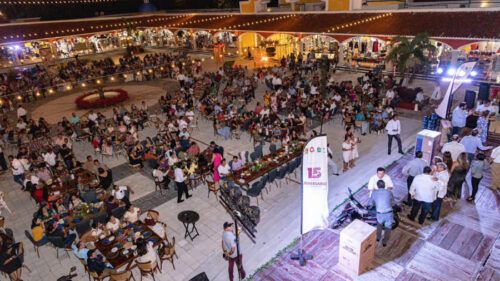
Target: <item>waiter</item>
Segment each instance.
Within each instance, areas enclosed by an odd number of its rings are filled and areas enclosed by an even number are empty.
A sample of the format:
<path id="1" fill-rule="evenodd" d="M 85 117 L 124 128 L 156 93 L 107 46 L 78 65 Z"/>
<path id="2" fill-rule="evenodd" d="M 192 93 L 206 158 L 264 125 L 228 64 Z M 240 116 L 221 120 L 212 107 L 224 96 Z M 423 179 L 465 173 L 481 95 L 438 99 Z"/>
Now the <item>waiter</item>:
<path id="1" fill-rule="evenodd" d="M 182 193 L 185 193 L 186 200 L 192 196 L 188 194 L 187 184 L 186 186 L 185 180 L 186 180 L 180 163 L 177 163 L 174 172 L 175 177 L 175 181 L 177 188 L 178 198 L 177 203 L 181 203 L 181 202 L 185 201 L 181 199 L 182 197 Z"/>

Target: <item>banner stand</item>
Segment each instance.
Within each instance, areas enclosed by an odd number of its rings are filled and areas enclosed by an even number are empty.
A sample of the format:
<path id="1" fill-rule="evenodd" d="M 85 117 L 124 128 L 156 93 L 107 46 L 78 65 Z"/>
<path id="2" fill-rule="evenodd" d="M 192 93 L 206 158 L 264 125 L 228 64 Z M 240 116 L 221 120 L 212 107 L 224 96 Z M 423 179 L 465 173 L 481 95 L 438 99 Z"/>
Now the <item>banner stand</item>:
<path id="1" fill-rule="evenodd" d="M 298 260 L 301 266 L 305 266 L 308 260 L 314 259 L 312 255 L 305 252 L 303 248 L 303 235 L 311 230 L 319 228 L 324 228 L 328 227 L 328 217 L 329 213 L 328 206 L 328 174 L 327 151 L 327 139 L 326 135 L 320 135 L 311 139 L 304 147 L 302 154 L 301 181 L 301 221 L 300 225 L 301 233 L 299 245 L 297 251 L 292 252 L 290 258 L 293 260 Z M 308 179 L 304 183 L 304 177 Z M 304 218 L 307 221 L 304 223 Z"/>

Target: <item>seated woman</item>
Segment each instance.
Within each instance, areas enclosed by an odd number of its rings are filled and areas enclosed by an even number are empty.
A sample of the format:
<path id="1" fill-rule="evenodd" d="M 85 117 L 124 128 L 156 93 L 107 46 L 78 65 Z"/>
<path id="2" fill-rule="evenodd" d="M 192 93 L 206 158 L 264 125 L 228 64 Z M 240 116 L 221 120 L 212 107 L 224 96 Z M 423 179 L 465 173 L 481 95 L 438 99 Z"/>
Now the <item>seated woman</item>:
<path id="1" fill-rule="evenodd" d="M 131 205 L 130 205 L 128 209 L 125 213 L 123 217 L 124 221 L 131 223 L 134 223 L 138 221 L 141 212 L 140 209 Z"/>
<path id="2" fill-rule="evenodd" d="M 1 271 L 8 275 L 11 281 L 22 281 L 21 277 L 22 271 L 22 260 L 19 254 L 23 251 L 23 247 L 21 243 L 14 244 L 11 238 L 4 234 L 0 232 L 0 271 Z"/>
<path id="3" fill-rule="evenodd" d="M 156 251 L 153 247 L 153 242 L 149 241 L 149 242 L 146 241 L 142 238 L 138 238 L 136 242 L 137 246 L 137 252 L 138 256 L 136 259 L 137 262 L 142 263 L 156 263 L 156 264 L 160 262 L 159 257 Z"/>
<path id="4" fill-rule="evenodd" d="M 42 220 L 38 218 L 34 218 L 32 222 L 31 230 L 33 239 L 37 244 L 38 246 L 42 246 L 48 243 L 49 241 L 47 237 L 45 232 L 45 228 L 44 224 Z"/>
<path id="5" fill-rule="evenodd" d="M 99 182 L 102 188 L 106 190 L 110 188 L 113 182 L 113 179 L 111 170 L 106 170 L 100 167 L 96 170 L 98 170 L 98 174 Z"/>
<path id="6" fill-rule="evenodd" d="M 140 156 L 136 150 L 134 148 L 129 154 L 129 161 L 130 165 L 134 166 L 139 165 L 142 169 L 143 167 L 143 162 Z"/>
<path id="7" fill-rule="evenodd" d="M 100 236 L 105 233 L 104 232 L 105 227 L 102 223 L 93 221 L 91 230 L 85 233 L 80 237 L 80 241 L 84 243 L 94 242 L 98 241 Z"/>
<path id="8" fill-rule="evenodd" d="M 106 229 L 111 232 L 113 233 L 117 231 L 120 227 L 120 221 L 115 217 L 111 215 L 109 220 L 107 224 L 106 225 Z"/>

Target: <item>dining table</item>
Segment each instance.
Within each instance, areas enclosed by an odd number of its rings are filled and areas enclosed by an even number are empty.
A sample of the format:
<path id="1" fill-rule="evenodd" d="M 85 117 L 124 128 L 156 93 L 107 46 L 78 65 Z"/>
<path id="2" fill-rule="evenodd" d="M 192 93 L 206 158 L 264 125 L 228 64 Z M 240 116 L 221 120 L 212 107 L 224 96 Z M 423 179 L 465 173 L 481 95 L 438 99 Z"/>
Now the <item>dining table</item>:
<path id="1" fill-rule="evenodd" d="M 129 224 L 121 223 L 119 230 L 109 235 L 102 235 L 95 244 L 95 248 L 100 252 L 113 267 L 115 269 L 122 268 L 125 264 L 129 269 L 134 259 L 138 256 L 136 251 L 137 247 L 135 242 L 141 235 L 147 242 L 153 242 L 153 246 L 156 247 L 163 241 L 152 229 L 141 221 L 137 221 Z"/>
<path id="2" fill-rule="evenodd" d="M 287 148 L 283 147 L 273 153 L 265 155 L 261 158 L 255 162 L 252 162 L 245 165 L 240 169 L 232 173 L 229 177 L 231 179 L 237 184 L 244 186 L 248 186 L 252 182 L 267 174 L 275 169 L 283 166 L 302 155 L 302 151 L 306 141 L 298 141 L 293 143 Z"/>

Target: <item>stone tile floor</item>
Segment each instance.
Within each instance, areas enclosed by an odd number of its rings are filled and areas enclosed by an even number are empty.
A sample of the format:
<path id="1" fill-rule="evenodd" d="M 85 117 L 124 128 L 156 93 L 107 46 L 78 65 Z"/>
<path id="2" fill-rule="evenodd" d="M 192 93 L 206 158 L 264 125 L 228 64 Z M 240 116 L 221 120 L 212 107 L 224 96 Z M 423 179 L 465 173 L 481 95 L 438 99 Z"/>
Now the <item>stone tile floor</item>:
<path id="1" fill-rule="evenodd" d="M 153 192 L 154 184 L 148 171 L 137 172 L 128 169 L 124 158 L 112 158 L 102 160 L 116 171 L 116 180 L 141 191 L 141 196 L 134 200 L 143 210 L 153 208 L 159 211 L 162 219 L 168 224 L 168 235 L 177 237 L 179 260 L 176 260 L 176 270 L 166 263 L 164 269 L 155 280 L 188 280 L 200 272 L 206 272 L 210 280 L 227 280 L 227 263 L 221 258 L 220 241 L 223 221 L 231 219 L 214 197 L 207 198 L 206 186 L 200 186 L 193 191 L 193 197 L 180 204 L 170 198 L 175 196 L 173 189 L 165 197 Z M 279 251 L 299 236 L 300 186 L 296 180 L 284 181 L 280 189 L 273 186 L 268 194 L 264 194 L 264 200 L 258 202 L 261 209 L 261 221 L 258 227 L 257 239 L 255 244 L 243 236 L 241 240 L 245 266 L 249 274 L 270 259 Z M 74 280 L 86 280 L 87 278 L 77 259 L 72 254 L 69 258 L 64 255 L 56 260 L 54 248 L 44 247 L 40 249 L 41 258 L 37 257 L 23 233 L 30 225 L 35 206 L 29 198 L 28 194 L 21 192 L 8 173 L 0 176 L 0 189 L 6 193 L 6 201 L 13 210 L 14 214 L 2 213 L 6 218 L 6 227 L 13 228 L 17 241 L 23 241 L 27 250 L 25 262 L 32 272 L 23 272 L 23 280 L 54 280 L 66 273 L 73 264 L 77 266 L 79 276 Z M 386 151 L 387 136 L 373 134 L 361 137 L 362 142 L 359 146 L 360 157 L 355 168 L 337 177 L 330 177 L 329 197 L 330 209 L 342 202 L 346 196 L 346 187 L 361 187 L 375 171 L 376 167 L 386 165 L 398 159 L 400 155 L 394 154 L 387 156 Z M 184 210 L 194 210 L 200 214 L 200 221 L 196 224 L 201 235 L 192 241 L 184 239 L 184 227 L 177 219 L 177 214 Z M 323 130 L 327 134 L 333 150 L 337 164 L 341 165 L 340 147 L 344 132 L 339 119 L 324 125 Z M 402 140 L 405 148 L 412 147 L 415 133 L 419 128 L 421 121 L 408 118 L 402 117 Z M 202 149 L 214 138 L 211 124 L 200 118 L 199 130 L 194 130 L 192 137 L 198 140 Z M 239 140 L 215 140 L 224 146 L 228 154 L 235 154 L 242 150 L 252 150 L 248 137 L 244 136 Z M 89 143 L 76 143 L 74 149 L 81 160 L 87 155 L 90 147 Z M 148 128 L 139 134 L 141 138 L 155 133 L 154 129 Z M 258 93 L 258 99 L 262 99 L 262 87 Z M 134 270 L 134 276 L 139 277 L 138 271 Z"/>

